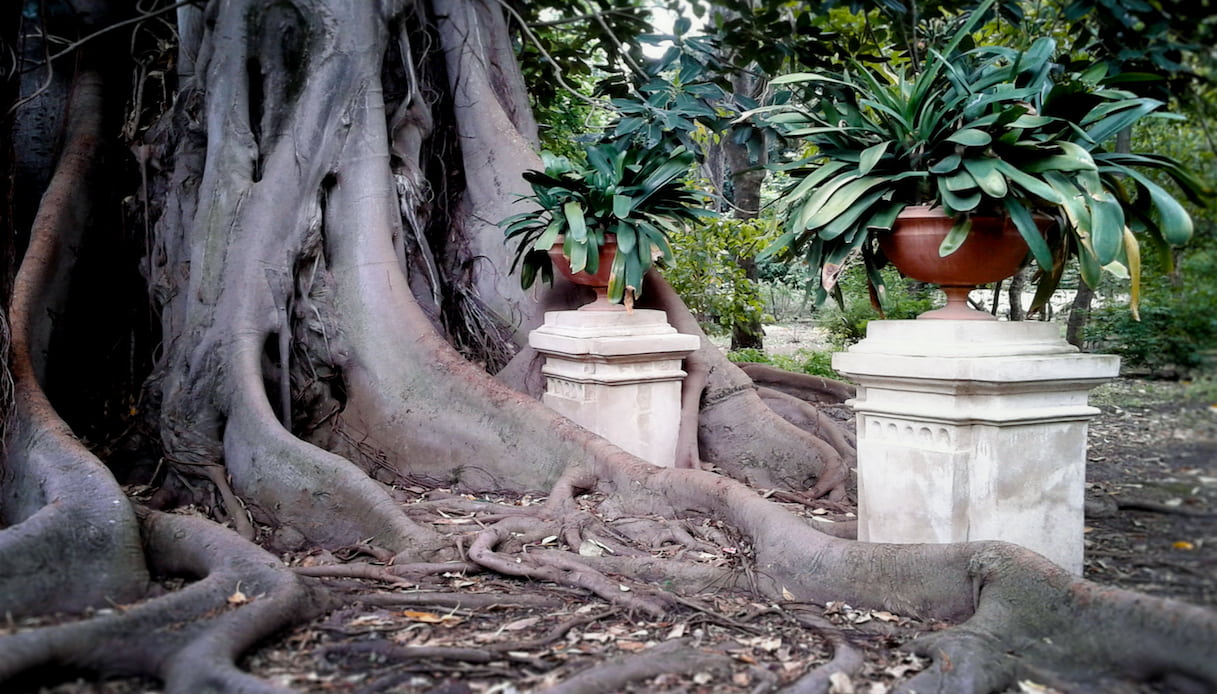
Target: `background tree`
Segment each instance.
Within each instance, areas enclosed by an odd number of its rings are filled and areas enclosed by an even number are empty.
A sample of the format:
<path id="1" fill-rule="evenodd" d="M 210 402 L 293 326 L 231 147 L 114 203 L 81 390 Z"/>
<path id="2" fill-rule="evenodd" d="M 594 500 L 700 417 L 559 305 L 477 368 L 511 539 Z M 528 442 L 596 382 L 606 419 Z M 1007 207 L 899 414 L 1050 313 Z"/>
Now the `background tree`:
<path id="1" fill-rule="evenodd" d="M 829 380 L 758 371 L 757 384 L 706 342 L 687 362 L 679 468 L 653 468 L 550 411 L 534 398 L 539 366 L 522 341 L 546 308 L 573 305 L 570 286 L 527 296 L 506 272 L 509 251 L 495 222 L 510 213 L 526 168 L 537 168 L 537 133 L 500 3 L 484 1 L 215 0 L 204 5 L 160 3 L 139 17 L 125 4 L 81 0 L 5 5 L 3 27 L 18 25 L 19 64 L 9 73 L 6 133 L 12 180 L 6 213 L 19 265 L 8 301 L 15 403 L 7 419 L 0 479 L 0 609 L 15 619 L 66 611 L 81 618 L 55 623 L 32 620 L 0 636 L 0 682 L 27 672 L 53 677 L 68 666 L 103 675 L 152 674 L 170 691 L 275 691 L 235 666 L 238 656 L 265 635 L 334 607 L 339 598 L 310 575 L 416 576 L 456 566 L 576 586 L 643 615 L 658 616 L 708 585 L 744 590 L 766 601 L 864 604 L 957 625 L 932 632 L 917 647 L 935 662 L 906 684 L 910 689 L 1002 690 L 1032 672 L 1074 681 L 1169 676 L 1217 687 L 1217 617 L 1211 610 L 1096 586 L 1068 575 L 1026 550 L 996 542 L 932 546 L 867 545 L 829 535 L 756 492 L 775 489 L 796 499 L 845 496 L 852 453 L 851 437 L 812 403 L 838 403 L 851 389 Z M 704 548 L 681 520 L 711 520 L 739 539 L 746 575 L 649 553 L 662 537 Z M 469 532 L 441 518 L 460 498 L 415 504 L 433 488 L 548 493 L 544 504 L 494 504 L 484 526 Z M 702 334 L 681 303 L 656 275 L 646 294 L 684 333 Z M 310 549 L 376 560 L 290 569 L 278 555 Z M 618 555 L 595 560 L 578 553 L 585 539 L 611 536 Z M 793 684 L 822 691 L 847 657 Z M 697 653 L 677 643 L 664 663 Z M 30 132 L 58 143 L 43 156 Z"/>

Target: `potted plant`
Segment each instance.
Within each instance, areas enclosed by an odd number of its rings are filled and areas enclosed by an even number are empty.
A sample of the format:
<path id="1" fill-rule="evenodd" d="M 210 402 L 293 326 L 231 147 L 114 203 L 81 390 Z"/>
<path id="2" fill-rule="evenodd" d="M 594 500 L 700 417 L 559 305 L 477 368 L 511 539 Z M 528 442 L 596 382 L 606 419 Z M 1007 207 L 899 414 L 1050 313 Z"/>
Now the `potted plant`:
<path id="1" fill-rule="evenodd" d="M 881 267 L 890 260 L 908 276 L 948 286 L 965 287 L 1002 279 L 1017 270 L 1029 252 L 1039 266 L 1038 290 L 1032 307 L 1045 303 L 1059 282 L 1067 260 L 1076 256 L 1083 280 L 1094 287 L 1104 268 L 1131 276 L 1131 306 L 1137 308 L 1142 241 L 1161 247 L 1184 243 L 1192 233 L 1192 220 L 1180 202 L 1145 172 L 1156 169 L 1168 175 L 1192 201 L 1200 202 L 1201 184 L 1173 159 L 1149 153 L 1120 153 L 1107 148 L 1116 134 L 1148 116 L 1176 117 L 1157 113 L 1163 103 L 1106 85 L 1103 65 L 1068 72 L 1054 62 L 1055 45 L 1051 38 L 1038 38 L 1024 52 L 998 46 L 972 46 L 972 34 L 986 6 L 973 13 L 941 50 L 929 50 L 923 60 L 870 64 L 854 61 L 838 72 L 791 74 L 773 80 L 773 85 L 800 85 L 803 97 L 747 113 L 805 145 L 807 156 L 784 167 L 792 181 L 776 202 L 786 221 L 786 231 L 764 254 L 803 257 L 821 272 L 820 300 L 835 289 L 835 275 L 850 256 L 860 255 L 877 296 L 882 297 Z M 894 230 L 920 225 L 937 216 L 946 227 L 932 236 L 930 251 L 896 249 Z M 905 256 L 929 256 L 930 263 L 964 252 L 954 264 L 974 272 L 958 281 L 900 266 Z M 995 253 L 975 246 L 987 237 L 1015 239 L 996 277 L 977 272 L 977 263 Z M 981 312 L 960 316 L 957 311 L 968 290 L 954 291 L 947 317 L 987 317 Z"/>
<path id="2" fill-rule="evenodd" d="M 587 146 L 585 163 L 543 152 L 544 171 L 530 170 L 523 175 L 534 191 L 520 198 L 534 208 L 502 220 L 506 240 L 516 242 L 511 272 L 521 269 L 521 286 L 530 288 L 538 276 L 551 283 L 555 265 L 570 281 L 597 289 L 597 301 L 583 308 L 596 309 L 610 308 L 610 304 L 632 304 L 634 296 L 641 295 L 644 276 L 657 255 L 672 258 L 667 234 L 696 219 L 715 214 L 703 208 L 701 195 L 683 185 L 682 179 L 694 163 L 694 156 L 682 147 L 672 150 L 635 148 L 620 140 Z"/>

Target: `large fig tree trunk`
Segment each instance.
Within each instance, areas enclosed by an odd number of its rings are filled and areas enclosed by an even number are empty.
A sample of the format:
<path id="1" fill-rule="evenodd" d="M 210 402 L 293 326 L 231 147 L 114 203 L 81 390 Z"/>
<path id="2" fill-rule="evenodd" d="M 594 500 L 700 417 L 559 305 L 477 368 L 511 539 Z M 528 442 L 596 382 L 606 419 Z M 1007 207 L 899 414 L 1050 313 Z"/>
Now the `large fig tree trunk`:
<path id="1" fill-rule="evenodd" d="M 55 663 L 109 674 L 152 674 L 172 692 L 276 690 L 234 664 L 261 637 L 333 606 L 338 598 L 278 558 L 281 551 L 357 547 L 380 562 L 346 565 L 347 575 L 400 575 L 454 565 L 576 586 L 645 615 L 661 616 L 677 594 L 704 588 L 704 571 L 677 558 L 651 557 L 648 540 L 689 514 L 712 517 L 750 546 L 750 581 L 735 584 L 771 601 L 843 601 L 956 623 L 921 643 L 935 664 L 906 685 L 918 691 L 1000 691 L 1031 672 L 1056 672 L 1066 681 L 1175 675 L 1217 687 L 1217 617 L 1210 610 L 1102 588 L 1071 577 L 1028 551 L 999 543 L 935 546 L 878 546 L 830 536 L 760 495 L 756 487 L 802 498 L 846 496 L 853 442 L 814 406 L 839 401 L 848 386 L 757 372 L 765 389 L 721 357 L 659 275 L 650 277 L 646 295 L 680 330 L 701 336 L 703 347 L 688 359 L 679 469 L 656 469 L 547 409 L 534 397 L 539 365 L 521 342 L 546 309 L 571 305 L 569 285 L 526 295 L 506 272 L 507 256 L 497 225 L 522 187 L 521 171 L 536 164 L 532 123 L 499 4 L 492 1 L 217 0 L 176 9 L 177 63 L 160 73 L 175 90 L 162 112 L 132 111 L 127 207 L 148 235 L 127 268 L 142 268 L 161 341 L 144 355 L 154 364 L 104 445 L 86 446 L 59 414 L 73 398 L 47 396 L 56 371 L 87 346 L 56 338 L 79 320 L 79 293 L 105 293 L 105 284 L 86 286 L 73 264 L 99 217 L 97 146 L 118 129 L 98 127 L 99 102 L 118 90 L 93 73 L 74 70 L 62 145 L 31 230 L 8 308 L 15 404 L 6 423 L 0 483 L 0 611 L 16 615 L 122 605 L 55 625 L 28 625 L 0 634 L 0 681 Z M 406 497 L 434 487 L 547 494 L 545 504 L 503 506 L 482 529 L 461 535 L 448 524 L 416 520 Z M 637 519 L 637 533 L 621 532 L 621 556 L 595 560 L 576 552 L 593 529 L 589 508 L 602 518 Z M 798 686 L 828 688 L 823 671 Z M 543 537 L 555 550 L 523 551 Z"/>

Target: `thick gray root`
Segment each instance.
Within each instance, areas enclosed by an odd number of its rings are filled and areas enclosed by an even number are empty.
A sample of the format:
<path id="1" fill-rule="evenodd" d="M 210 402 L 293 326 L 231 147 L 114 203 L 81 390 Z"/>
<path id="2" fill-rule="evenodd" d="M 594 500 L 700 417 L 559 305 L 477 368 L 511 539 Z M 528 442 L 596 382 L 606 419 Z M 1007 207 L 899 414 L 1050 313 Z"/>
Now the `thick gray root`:
<path id="1" fill-rule="evenodd" d="M 90 203 L 86 192 L 95 173 L 96 150 L 101 126 L 102 83 L 96 74 L 86 73 L 77 78 L 70 107 L 67 141 L 33 226 L 30 243 L 16 280 L 11 310 L 12 338 L 12 373 L 16 405 L 11 420 L 5 423 L 0 472 L 0 528 L 0 576 L 0 611 L 15 615 L 78 610 L 112 601 L 124 602 L 142 593 L 147 583 L 137 525 L 124 495 L 105 466 L 78 441 L 47 400 L 42 388 L 53 317 L 60 313 L 75 256 L 74 249 L 88 225 Z"/>
<path id="2" fill-rule="evenodd" d="M 325 602 L 297 576 L 275 558 L 232 532 L 198 517 L 152 513 L 143 520 L 144 539 L 156 571 L 166 575 L 184 575 L 200 579 L 177 591 L 106 615 L 58 625 L 22 631 L 0 638 L 0 681 L 35 667 L 53 665 L 86 670 L 102 676 L 154 675 L 165 682 L 167 693 L 229 692 L 278 692 L 282 690 L 239 670 L 234 661 L 255 642 L 280 629 L 317 615 Z"/>

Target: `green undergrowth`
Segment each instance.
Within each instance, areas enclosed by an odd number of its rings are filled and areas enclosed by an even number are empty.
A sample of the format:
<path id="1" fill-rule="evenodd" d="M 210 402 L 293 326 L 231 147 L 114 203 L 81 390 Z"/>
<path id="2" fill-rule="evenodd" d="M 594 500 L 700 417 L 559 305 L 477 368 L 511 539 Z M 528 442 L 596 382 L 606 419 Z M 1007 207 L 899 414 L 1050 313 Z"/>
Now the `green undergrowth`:
<path id="1" fill-rule="evenodd" d="M 1136 378 L 1120 378 L 1095 388 L 1091 393 L 1089 403 L 1098 407 L 1152 407 L 1168 403 L 1187 403 L 1217 406 L 1217 373 L 1198 374 L 1195 378 L 1179 380 L 1163 380 Z"/>
<path id="2" fill-rule="evenodd" d="M 795 372 L 841 380 L 841 376 L 833 370 L 831 364 L 832 352 L 806 349 L 801 349 L 792 354 L 780 354 L 770 355 L 763 350 L 750 348 L 731 351 L 727 353 L 727 358 L 733 362 L 751 362 L 768 364 L 787 371 Z"/>

